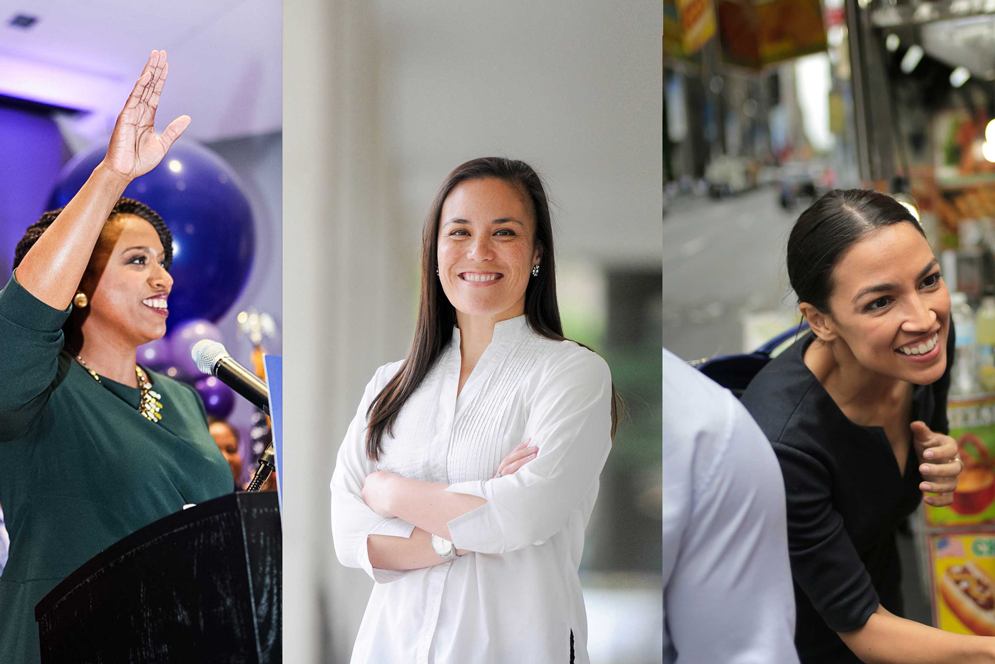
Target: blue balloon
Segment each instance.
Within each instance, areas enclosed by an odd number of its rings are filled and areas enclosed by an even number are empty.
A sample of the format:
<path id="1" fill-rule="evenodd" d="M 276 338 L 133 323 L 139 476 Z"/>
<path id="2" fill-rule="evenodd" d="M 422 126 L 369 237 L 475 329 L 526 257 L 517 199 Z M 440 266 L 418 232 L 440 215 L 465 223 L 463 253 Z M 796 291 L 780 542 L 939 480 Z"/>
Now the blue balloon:
<path id="1" fill-rule="evenodd" d="M 149 206 L 162 217 L 173 236 L 173 262 L 170 271 L 175 283 L 169 299 L 170 325 L 194 318 L 218 321 L 237 299 L 247 282 L 254 256 L 255 232 L 251 207 L 234 171 L 220 156 L 191 139 L 182 139 L 174 144 L 164 159 L 155 169 L 133 181 L 124 192 L 125 197 L 133 198 Z M 76 194 L 105 155 L 106 147 L 105 142 L 73 158 L 64 168 L 50 201 L 50 209 L 64 205 Z"/>

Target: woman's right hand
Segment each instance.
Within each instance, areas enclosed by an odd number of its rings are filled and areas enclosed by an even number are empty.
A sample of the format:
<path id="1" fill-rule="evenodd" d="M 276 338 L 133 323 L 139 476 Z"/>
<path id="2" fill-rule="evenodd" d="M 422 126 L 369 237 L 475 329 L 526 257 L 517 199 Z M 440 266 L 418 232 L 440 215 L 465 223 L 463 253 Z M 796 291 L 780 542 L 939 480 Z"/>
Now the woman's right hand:
<path id="1" fill-rule="evenodd" d="M 142 73 L 116 122 L 103 163 L 105 167 L 128 182 L 148 172 L 160 163 L 172 144 L 183 132 L 190 123 L 190 116 L 182 115 L 171 122 L 161 136 L 156 136 L 154 128 L 155 117 L 161 94 L 168 72 L 167 56 L 165 51 L 153 50 Z"/>
<path id="2" fill-rule="evenodd" d="M 519 445 L 500 462 L 495 478 L 510 475 L 511 475 L 531 460 L 535 459 L 538 451 L 536 447 L 529 446 L 530 438 Z"/>

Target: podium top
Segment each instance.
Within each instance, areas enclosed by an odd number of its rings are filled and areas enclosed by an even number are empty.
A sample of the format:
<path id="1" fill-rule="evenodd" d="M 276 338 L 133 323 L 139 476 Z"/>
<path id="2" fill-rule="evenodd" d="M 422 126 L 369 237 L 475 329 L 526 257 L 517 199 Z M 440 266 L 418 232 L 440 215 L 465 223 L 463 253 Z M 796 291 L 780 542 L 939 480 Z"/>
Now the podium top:
<path id="1" fill-rule="evenodd" d="M 275 492 L 239 492 L 224 495 L 162 518 L 126 536 L 86 562 L 69 575 L 44 597 L 35 607 L 35 619 L 40 620 L 62 600 L 89 579 L 104 570 L 112 567 L 121 560 L 135 555 L 138 550 L 150 545 L 154 546 L 157 540 L 163 539 L 171 533 L 190 528 L 205 528 L 213 518 L 226 513 L 235 513 L 240 521 L 245 522 L 247 513 L 269 510 L 278 511 L 278 504 Z"/>

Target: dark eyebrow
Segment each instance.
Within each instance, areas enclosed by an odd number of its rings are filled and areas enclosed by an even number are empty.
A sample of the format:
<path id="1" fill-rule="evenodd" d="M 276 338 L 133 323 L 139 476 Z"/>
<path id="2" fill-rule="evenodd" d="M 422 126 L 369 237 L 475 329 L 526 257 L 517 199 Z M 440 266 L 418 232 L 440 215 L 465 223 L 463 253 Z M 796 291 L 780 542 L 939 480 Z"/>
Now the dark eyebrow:
<path id="1" fill-rule="evenodd" d="M 873 293 L 890 291 L 898 288 L 894 284 L 884 283 L 862 289 L 855 295 L 852 302 L 855 304 L 866 295 Z M 917 282 L 926 277 L 929 272 L 938 264 L 938 260 L 934 257 L 932 261 L 925 266 L 916 277 Z"/>
<path id="2" fill-rule="evenodd" d="M 516 223 L 523 227 L 524 227 L 524 223 L 516 219 L 508 217 L 495 219 L 491 223 L 494 225 L 506 223 Z M 443 225 L 455 223 L 456 224 L 470 224 L 471 222 L 462 218 L 452 218 L 443 224 Z"/>
<path id="3" fill-rule="evenodd" d="M 146 252 L 155 255 L 156 253 L 153 248 L 144 246 L 134 246 L 126 249 L 121 253 L 126 253 L 133 250 L 138 250 Z M 166 254 L 165 251 L 159 253 L 162 255 Z"/>
<path id="4" fill-rule="evenodd" d="M 939 261 L 935 258 L 923 268 L 917 276 L 916 281 L 918 281 L 926 277 L 929 272 L 936 266 L 939 264 Z"/>

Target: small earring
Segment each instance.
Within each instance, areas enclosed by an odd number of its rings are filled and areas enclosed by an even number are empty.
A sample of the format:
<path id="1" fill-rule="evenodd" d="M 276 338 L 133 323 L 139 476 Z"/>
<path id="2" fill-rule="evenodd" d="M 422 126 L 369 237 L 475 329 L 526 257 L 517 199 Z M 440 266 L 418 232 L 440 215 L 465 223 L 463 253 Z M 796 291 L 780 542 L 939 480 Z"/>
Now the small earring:
<path id="1" fill-rule="evenodd" d="M 88 299 L 85 293 L 79 292 L 73 297 L 73 304 L 78 308 L 84 308 L 88 306 Z"/>
<path id="2" fill-rule="evenodd" d="M 438 265 L 437 267 L 436 265 L 436 271 L 435 269 L 437 276 L 440 274 L 439 269 Z"/>
<path id="3" fill-rule="evenodd" d="M 534 265 L 531 271 L 531 273 L 533 277 L 537 277 L 539 273 L 539 264 L 535 264 L 537 265 Z"/>

